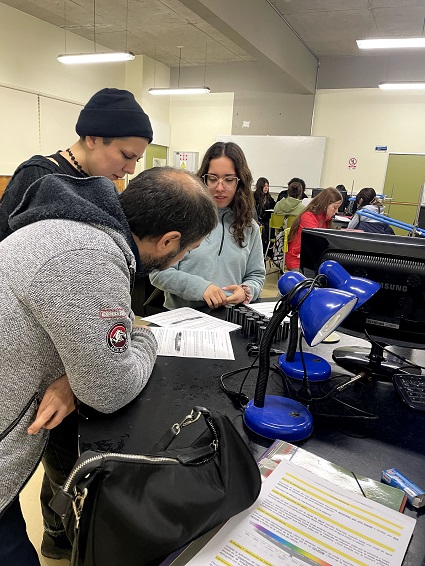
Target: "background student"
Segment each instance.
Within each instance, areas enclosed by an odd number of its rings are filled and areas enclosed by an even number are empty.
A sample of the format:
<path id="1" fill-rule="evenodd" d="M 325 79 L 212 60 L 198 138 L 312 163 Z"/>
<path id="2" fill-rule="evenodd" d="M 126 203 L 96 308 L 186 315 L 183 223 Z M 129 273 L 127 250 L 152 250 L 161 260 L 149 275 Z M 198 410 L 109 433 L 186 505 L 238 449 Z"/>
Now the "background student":
<path id="1" fill-rule="evenodd" d="M 282 199 L 277 202 L 274 208 L 274 213 L 293 216 L 297 216 L 304 211 L 305 207 L 302 202 L 302 198 L 303 190 L 301 183 L 294 181 L 289 183 L 288 188 L 288 196 Z"/>
<path id="2" fill-rule="evenodd" d="M 149 118 L 129 91 L 112 88 L 105 88 L 93 95 L 82 110 L 75 128 L 80 138 L 68 148 L 47 156 L 36 155 L 19 165 L 7 186 L 0 202 L 0 241 L 12 232 L 8 224 L 9 216 L 21 200 L 26 190 L 34 181 L 47 174 L 60 173 L 77 177 L 104 176 L 113 181 L 123 177 L 127 174 L 133 174 L 138 160 L 142 157 L 147 146 L 154 138 Z"/>
<path id="3" fill-rule="evenodd" d="M 265 279 L 265 270 L 259 226 L 253 219 L 254 201 L 251 188 L 252 176 L 241 148 L 233 142 L 217 142 L 210 147 L 205 154 L 198 174 L 209 189 L 218 209 L 219 221 L 217 226 L 198 248 L 181 261 L 162 272 L 153 272 L 150 277 L 152 284 L 165 292 L 165 308 L 172 309 L 185 306 L 197 308 L 207 305 L 213 309 L 226 304 L 248 303 L 258 298 Z"/>
<path id="4" fill-rule="evenodd" d="M 264 177 L 260 177 L 256 183 L 256 189 L 254 193 L 255 206 L 258 222 L 262 227 L 262 231 L 261 233 L 263 245 L 263 254 L 266 251 L 269 239 L 269 222 L 271 214 L 270 210 L 273 210 L 275 205 L 275 201 L 270 193 L 269 186 L 269 181 Z M 274 232 L 273 230 L 272 236 L 273 238 Z"/>
<path id="5" fill-rule="evenodd" d="M 355 203 L 353 210 L 354 214 L 347 227 L 347 229 L 354 229 L 361 230 L 365 232 L 384 233 L 395 235 L 393 229 L 387 224 L 378 220 L 366 217 L 355 212 L 363 210 L 379 214 L 383 214 L 385 208 L 381 200 L 376 195 L 374 188 L 362 188 L 356 196 Z"/>
<path id="6" fill-rule="evenodd" d="M 332 220 L 342 203 L 342 198 L 340 192 L 332 186 L 323 190 L 308 204 L 303 213 L 296 218 L 291 227 L 288 238 L 288 250 L 285 256 L 285 265 L 288 270 L 298 270 L 300 266 L 301 236 L 303 228 L 332 228 Z"/>
<path id="7" fill-rule="evenodd" d="M 302 193 L 301 200 L 308 197 L 305 191 L 306 189 L 306 185 L 304 180 L 300 178 L 293 178 L 288 182 L 288 186 L 294 182 L 300 183 L 302 187 L 303 192 Z M 278 202 L 283 198 L 287 198 L 288 194 L 288 189 L 284 189 L 284 190 L 280 192 L 278 196 L 277 201 Z"/>

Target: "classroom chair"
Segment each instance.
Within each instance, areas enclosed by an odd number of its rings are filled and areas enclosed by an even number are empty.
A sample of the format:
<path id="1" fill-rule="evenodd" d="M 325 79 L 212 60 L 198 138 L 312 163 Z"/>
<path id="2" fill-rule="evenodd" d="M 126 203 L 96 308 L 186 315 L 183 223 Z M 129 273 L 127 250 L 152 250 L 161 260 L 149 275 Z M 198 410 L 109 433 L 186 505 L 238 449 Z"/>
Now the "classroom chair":
<path id="1" fill-rule="evenodd" d="M 284 222 L 278 233 L 284 232 L 284 241 L 283 246 L 281 252 L 283 254 L 281 258 L 279 253 L 279 260 L 278 264 L 273 254 L 273 258 L 267 257 L 267 252 L 266 255 L 265 260 L 269 260 L 270 264 L 273 263 L 279 268 L 279 271 L 284 272 L 284 257 L 287 250 L 288 240 L 288 234 L 293 222 L 297 216 L 295 215 L 284 215 L 274 214 L 271 216 L 284 217 Z M 273 246 L 275 245 L 276 239 L 279 235 L 279 234 L 273 239 Z"/>
<path id="2" fill-rule="evenodd" d="M 281 230 L 285 223 L 286 219 L 285 215 L 273 213 L 270 215 L 269 226 L 268 243 L 264 255 L 264 260 L 266 263 L 268 259 L 271 263 L 271 258 L 268 258 L 268 253 L 274 245 L 275 241 L 275 237 L 272 238 L 272 230 Z"/>

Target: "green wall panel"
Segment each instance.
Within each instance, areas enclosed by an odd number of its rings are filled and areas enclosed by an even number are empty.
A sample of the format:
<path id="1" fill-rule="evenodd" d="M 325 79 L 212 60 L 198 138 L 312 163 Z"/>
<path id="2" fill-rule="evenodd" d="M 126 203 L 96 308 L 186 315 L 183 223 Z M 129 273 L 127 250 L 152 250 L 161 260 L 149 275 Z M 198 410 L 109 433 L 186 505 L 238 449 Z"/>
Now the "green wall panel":
<path id="1" fill-rule="evenodd" d="M 153 167 L 153 158 L 163 159 L 167 160 L 167 147 L 153 144 L 149 144 L 147 148 L 145 153 L 146 159 L 146 169 L 149 169 Z"/>
<path id="2" fill-rule="evenodd" d="M 414 222 L 416 212 L 421 188 L 425 182 L 425 155 L 421 154 L 389 154 L 386 174 L 384 186 L 384 194 L 392 199 L 392 203 L 386 203 L 386 208 L 385 212 L 392 218 L 411 224 Z M 392 227 L 397 235 L 407 235 L 408 231 Z"/>

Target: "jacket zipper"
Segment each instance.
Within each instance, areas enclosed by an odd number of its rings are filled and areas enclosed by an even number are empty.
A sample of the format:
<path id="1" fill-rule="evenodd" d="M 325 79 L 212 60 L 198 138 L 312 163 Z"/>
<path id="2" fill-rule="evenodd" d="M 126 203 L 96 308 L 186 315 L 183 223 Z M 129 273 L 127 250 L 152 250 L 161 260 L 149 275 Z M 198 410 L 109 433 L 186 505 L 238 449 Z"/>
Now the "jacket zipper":
<path id="1" fill-rule="evenodd" d="M 222 226 L 222 236 L 219 251 L 218 256 L 220 256 L 222 251 L 224 240 L 225 233 L 224 220 L 225 215 L 230 211 L 226 211 L 223 215 L 221 220 Z"/>
<path id="2" fill-rule="evenodd" d="M 17 425 L 34 402 L 36 399 L 37 401 L 37 405 L 38 407 L 38 402 L 39 396 L 37 391 L 31 398 L 19 414 L 7 427 L 1 434 L 0 432 L 0 441 L 2 441 Z"/>

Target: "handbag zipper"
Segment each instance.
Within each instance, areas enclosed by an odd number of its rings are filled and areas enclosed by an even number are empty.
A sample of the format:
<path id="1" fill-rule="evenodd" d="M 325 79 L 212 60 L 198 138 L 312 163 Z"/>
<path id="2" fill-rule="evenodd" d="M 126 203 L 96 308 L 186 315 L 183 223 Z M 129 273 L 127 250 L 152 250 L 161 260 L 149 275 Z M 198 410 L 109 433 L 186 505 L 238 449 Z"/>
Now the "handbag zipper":
<path id="1" fill-rule="evenodd" d="M 127 459 L 135 460 L 139 460 L 155 462 L 167 462 L 175 464 L 179 463 L 177 459 L 173 458 L 165 457 L 152 457 L 141 455 L 129 455 L 117 453 L 110 452 L 108 453 L 104 453 L 100 455 L 91 457 L 86 460 L 78 465 L 70 474 L 63 486 L 63 491 L 68 493 L 72 485 L 73 481 L 75 477 L 86 465 L 91 464 L 99 460 L 100 461 L 107 457 L 113 457 L 118 459 L 129 460 Z"/>

